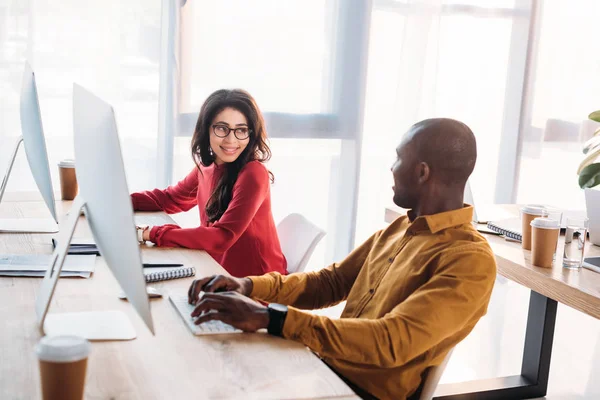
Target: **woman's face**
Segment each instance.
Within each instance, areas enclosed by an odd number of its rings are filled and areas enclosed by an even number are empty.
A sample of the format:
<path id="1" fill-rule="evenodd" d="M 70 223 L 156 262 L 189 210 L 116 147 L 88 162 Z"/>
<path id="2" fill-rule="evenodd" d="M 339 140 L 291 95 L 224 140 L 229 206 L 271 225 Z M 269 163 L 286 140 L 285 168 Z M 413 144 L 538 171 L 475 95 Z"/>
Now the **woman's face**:
<path id="1" fill-rule="evenodd" d="M 215 116 L 209 128 L 210 132 L 210 146 L 215 157 L 215 163 L 218 165 L 235 161 L 242 153 L 248 144 L 250 135 L 248 123 L 244 115 L 236 109 L 230 108 L 226 108 Z"/>

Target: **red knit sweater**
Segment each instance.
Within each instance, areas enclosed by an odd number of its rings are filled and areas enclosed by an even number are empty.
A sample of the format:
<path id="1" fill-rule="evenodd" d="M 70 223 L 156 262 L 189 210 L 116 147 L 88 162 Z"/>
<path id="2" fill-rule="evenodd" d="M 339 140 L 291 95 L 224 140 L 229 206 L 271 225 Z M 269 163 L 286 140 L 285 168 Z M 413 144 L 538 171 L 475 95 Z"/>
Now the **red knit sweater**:
<path id="1" fill-rule="evenodd" d="M 180 183 L 163 190 L 158 189 L 131 194 L 133 206 L 136 211 L 164 211 L 170 214 L 187 211 L 197 205 L 200 213 L 201 226 L 194 228 L 184 229 L 172 224 L 153 227 L 150 232 L 150 240 L 158 246 L 181 247 L 205 250 L 233 276 L 240 277 L 251 275 L 262 275 L 273 271 L 286 274 L 286 261 L 282 252 L 271 210 L 270 179 L 266 167 L 257 160 L 247 164 L 240 172 L 232 192 L 232 198 L 227 209 L 218 221 L 209 224 L 205 209 L 207 202 L 224 169 L 224 165 L 218 166 L 201 167 L 201 172 L 195 167 Z"/>

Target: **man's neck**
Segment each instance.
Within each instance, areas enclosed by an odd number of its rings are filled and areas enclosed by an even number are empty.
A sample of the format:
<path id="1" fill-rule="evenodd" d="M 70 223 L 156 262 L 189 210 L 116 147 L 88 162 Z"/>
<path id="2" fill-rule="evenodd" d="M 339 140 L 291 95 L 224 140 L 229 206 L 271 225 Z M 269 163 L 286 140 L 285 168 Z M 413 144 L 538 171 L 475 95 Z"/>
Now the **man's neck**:
<path id="1" fill-rule="evenodd" d="M 449 188 L 445 187 L 437 190 L 435 188 L 421 198 L 419 204 L 412 211 L 413 219 L 422 216 L 431 215 L 440 213 L 459 209 L 463 207 L 463 200 L 464 190 L 457 188 Z"/>

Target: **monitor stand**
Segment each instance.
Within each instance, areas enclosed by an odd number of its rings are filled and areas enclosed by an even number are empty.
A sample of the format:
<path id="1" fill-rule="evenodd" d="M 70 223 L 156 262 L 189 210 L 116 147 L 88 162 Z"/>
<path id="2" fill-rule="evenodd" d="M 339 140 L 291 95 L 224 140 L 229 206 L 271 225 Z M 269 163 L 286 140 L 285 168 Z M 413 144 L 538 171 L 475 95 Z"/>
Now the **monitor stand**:
<path id="1" fill-rule="evenodd" d="M 58 238 L 58 242 L 49 266 L 43 279 L 35 305 L 38 326 L 42 335 L 77 335 L 90 340 L 130 340 L 136 338 L 136 333 L 129 319 L 124 312 L 118 310 L 102 311 L 91 311 L 64 313 L 48 313 L 52 299 L 72 237 L 80 215 L 80 211 L 84 209 L 86 202 L 81 196 L 77 196 L 73 202 L 72 207 L 65 222 L 62 226 Z"/>
<path id="2" fill-rule="evenodd" d="M 0 232 L 21 233 L 54 233 L 58 232 L 58 224 L 52 219 L 14 218 L 0 218 Z M 23 141 L 23 137 L 22 136 L 18 138 L 11 157 L 9 161 L 8 167 L 0 187 L 0 202 L 2 201 L 15 160 L 20 146 Z"/>

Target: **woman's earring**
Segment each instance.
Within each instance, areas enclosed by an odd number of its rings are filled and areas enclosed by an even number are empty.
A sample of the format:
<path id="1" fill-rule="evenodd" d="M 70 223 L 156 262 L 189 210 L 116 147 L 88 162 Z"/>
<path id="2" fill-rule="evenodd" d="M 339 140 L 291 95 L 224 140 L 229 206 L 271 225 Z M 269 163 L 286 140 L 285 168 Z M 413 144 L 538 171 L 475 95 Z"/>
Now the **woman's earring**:
<path id="1" fill-rule="evenodd" d="M 211 156 L 215 156 L 214 155 L 213 151 L 211 147 L 209 147 L 209 153 Z"/>

